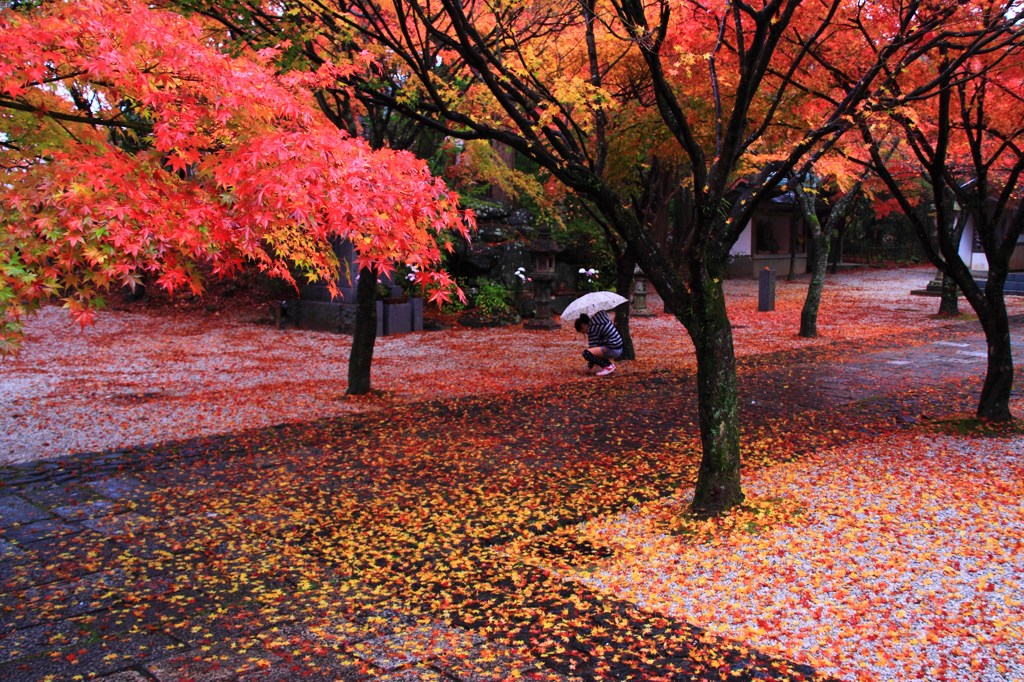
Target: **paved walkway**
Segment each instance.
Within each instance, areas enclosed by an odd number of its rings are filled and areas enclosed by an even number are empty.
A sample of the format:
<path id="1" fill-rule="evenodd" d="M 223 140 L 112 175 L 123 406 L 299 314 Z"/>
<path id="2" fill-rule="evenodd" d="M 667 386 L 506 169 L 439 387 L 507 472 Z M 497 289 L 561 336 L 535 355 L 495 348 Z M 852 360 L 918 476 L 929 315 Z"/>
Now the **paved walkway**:
<path id="1" fill-rule="evenodd" d="M 615 412 L 595 415 L 601 392 L 566 397 L 556 390 L 518 393 L 501 400 L 474 398 L 401 407 L 393 415 L 356 417 L 179 443 L 151 450 L 91 455 L 0 469 L 0 680 L 315 680 L 641 679 L 717 679 L 723 669 L 738 679 L 775 679 L 814 671 L 706 637 L 697 629 L 558 580 L 502 555 L 502 544 L 527 534 L 537 535 L 677 490 L 692 479 L 696 458 L 678 467 L 650 466 L 636 452 L 694 440 L 693 378 L 657 374 L 619 377 Z M 851 439 L 882 424 L 912 424 L 943 408 L 970 409 L 986 367 L 984 340 L 973 325 L 950 322 L 948 337 L 908 347 L 853 354 L 785 354 L 741 364 L 743 418 L 753 425 L 802 412 L 843 424 Z M 593 548 L 579 547 L 566 560 L 584 561 Z"/>

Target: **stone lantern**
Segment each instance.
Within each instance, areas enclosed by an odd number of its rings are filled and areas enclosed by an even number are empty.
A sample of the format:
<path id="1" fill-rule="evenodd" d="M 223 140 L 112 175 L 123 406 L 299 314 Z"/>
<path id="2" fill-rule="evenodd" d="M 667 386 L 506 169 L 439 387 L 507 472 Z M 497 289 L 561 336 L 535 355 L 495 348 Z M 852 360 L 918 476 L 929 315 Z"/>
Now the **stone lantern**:
<path id="1" fill-rule="evenodd" d="M 553 319 L 552 298 L 554 284 L 557 278 L 556 267 L 556 256 L 562 249 L 551 237 L 550 227 L 542 226 L 539 231 L 537 238 L 530 242 L 528 249 L 533 259 L 533 271 L 531 275 L 534 287 L 536 311 L 534 318 L 524 321 L 524 327 L 530 329 L 560 329 L 561 325 Z"/>
<path id="2" fill-rule="evenodd" d="M 631 316 L 640 317 L 650 317 L 656 314 L 647 308 L 647 279 L 645 274 L 638 264 L 634 270 L 634 286 L 632 306 L 630 312 Z"/>

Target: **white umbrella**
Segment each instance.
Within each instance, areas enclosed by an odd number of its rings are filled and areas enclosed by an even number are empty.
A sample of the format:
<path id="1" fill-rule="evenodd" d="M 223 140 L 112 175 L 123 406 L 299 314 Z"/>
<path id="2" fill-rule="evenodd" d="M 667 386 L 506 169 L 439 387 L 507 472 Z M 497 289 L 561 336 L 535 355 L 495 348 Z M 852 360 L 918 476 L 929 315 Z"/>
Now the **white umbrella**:
<path id="1" fill-rule="evenodd" d="M 571 302 L 561 313 L 561 320 L 567 322 L 574 322 L 582 314 L 592 316 L 598 312 L 610 310 L 627 301 L 625 297 L 610 291 L 599 291 L 586 294 Z"/>

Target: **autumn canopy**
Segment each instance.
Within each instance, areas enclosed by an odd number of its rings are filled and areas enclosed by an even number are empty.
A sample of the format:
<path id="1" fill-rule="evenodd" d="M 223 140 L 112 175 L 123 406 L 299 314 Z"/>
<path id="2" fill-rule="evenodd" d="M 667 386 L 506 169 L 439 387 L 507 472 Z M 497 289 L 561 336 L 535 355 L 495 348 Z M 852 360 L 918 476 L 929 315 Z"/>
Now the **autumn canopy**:
<path id="1" fill-rule="evenodd" d="M 375 117 L 402 121 L 424 138 L 461 140 L 469 150 L 500 146 L 534 169 L 535 183 L 570 191 L 613 250 L 618 288 L 628 295 L 638 265 L 689 336 L 697 361 L 698 420 L 703 454 L 692 510 L 711 515 L 742 503 L 739 389 L 733 335 L 723 283 L 736 247 L 761 206 L 799 183 L 809 215 L 817 192 L 877 192 L 878 178 L 913 221 L 934 264 L 964 291 L 987 335 L 989 362 L 977 416 L 1008 420 L 1013 364 L 1002 282 L 1024 224 L 1018 189 L 1024 169 L 1017 118 L 1024 25 L 1015 0 L 851 2 L 649 0 L 467 3 L 450 0 L 321 0 L 311 3 L 186 0 L 157 4 L 196 14 L 192 19 L 127 0 L 82 1 L 0 13 L 0 150 L 3 256 L 0 262 L 1 350 L 15 344 L 24 313 L 56 297 L 84 324 L 110 288 L 151 282 L 168 290 L 200 288 L 202 274 L 231 274 L 247 262 L 284 279 L 329 279 L 337 270 L 330 239 L 352 239 L 364 267 L 385 271 L 404 261 L 443 299 L 451 278 L 437 270 L 446 234 L 466 235 L 474 218 L 459 211 L 456 197 L 409 153 L 374 149 L 392 139 L 374 128 Z M 990 268 L 984 293 L 959 255 L 959 234 L 933 236 L 933 226 L 963 228 L 953 204 L 972 219 Z M 348 391 L 367 392 L 375 325 L 370 312 L 357 316 Z M 374 312 L 372 278 L 363 275 L 359 309 Z M 817 253 L 825 253 L 832 226 L 811 229 Z"/>
<path id="2" fill-rule="evenodd" d="M 134 286 L 145 279 L 167 290 L 202 288 L 202 273 L 229 274 L 248 263 L 293 283 L 296 277 L 333 281 L 337 266 L 328 239 L 352 238 L 362 265 L 389 272 L 397 262 L 416 265 L 424 284 L 433 285 L 436 299 L 448 296 L 449 276 L 434 269 L 440 260 L 439 235 L 468 236 L 474 217 L 457 209 L 457 198 L 409 152 L 371 149 L 364 141 L 340 133 L 315 107 L 308 88 L 322 74 L 275 76 L 262 55 L 228 56 L 217 49 L 217 34 L 195 21 L 130 0 L 90 0 L 76 3 L 48 3 L 33 13 L 0 13 L 0 167 L 4 176 L 0 191 L 0 313 L 4 318 L 0 341 L 8 352 L 16 347 L 24 315 L 52 297 L 59 298 L 79 322 L 87 324 L 111 287 Z"/>

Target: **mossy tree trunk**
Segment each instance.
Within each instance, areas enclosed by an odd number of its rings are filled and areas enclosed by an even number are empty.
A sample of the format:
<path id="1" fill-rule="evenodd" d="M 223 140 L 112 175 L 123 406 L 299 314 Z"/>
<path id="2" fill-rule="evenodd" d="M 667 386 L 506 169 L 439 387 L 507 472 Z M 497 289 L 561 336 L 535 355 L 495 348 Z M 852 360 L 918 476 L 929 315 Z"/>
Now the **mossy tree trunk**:
<path id="1" fill-rule="evenodd" d="M 804 304 L 801 313 L 799 336 L 806 338 L 813 338 L 818 337 L 817 322 L 824 285 L 828 261 L 829 244 L 830 240 L 819 226 L 816 234 L 812 233 L 815 246 L 815 254 L 812 265 L 812 274 Z"/>
<path id="2" fill-rule="evenodd" d="M 861 191 L 862 182 L 858 181 L 852 188 L 839 199 L 833 207 L 824 226 L 822 226 L 816 210 L 814 196 L 806 190 L 800 181 L 795 184 L 794 191 L 802 214 L 808 225 L 810 236 L 813 246 L 814 257 L 811 270 L 811 279 L 801 313 L 799 336 L 806 338 L 818 337 L 817 322 L 828 264 L 829 252 L 833 234 L 837 234 L 840 226 L 842 226 Z"/>
<path id="3" fill-rule="evenodd" d="M 799 181 L 794 189 L 798 204 L 807 223 L 814 256 L 811 271 L 811 277 L 801 314 L 799 336 L 806 338 L 814 338 L 818 336 L 817 321 L 824 284 L 830 243 L 830 230 L 823 228 L 816 211 L 814 197 L 806 192 Z"/>
<path id="4" fill-rule="evenodd" d="M 666 308 L 682 323 L 694 345 L 697 362 L 697 397 L 702 453 L 694 497 L 690 510 L 697 515 L 717 515 L 743 501 L 740 472 L 740 438 L 736 365 L 731 326 L 727 312 L 723 281 L 730 247 L 735 240 L 736 227 L 714 209 L 706 207 L 703 212 L 694 207 L 684 228 L 718 237 L 705 241 L 697 247 L 687 247 L 688 258 L 670 262 L 665 249 L 654 239 L 637 213 L 624 207 L 618 197 L 606 186 L 596 184 L 588 187 L 602 212 L 616 226 L 629 247 L 629 251 L 661 296 Z"/>
<path id="5" fill-rule="evenodd" d="M 698 411 L 702 450 L 702 457 L 691 510 L 700 516 L 717 514 L 743 502 L 740 475 L 740 447 L 736 366 L 731 325 L 727 315 L 723 284 L 720 274 L 709 274 L 705 272 L 690 278 L 693 292 L 688 330 L 694 343 L 697 362 Z"/>
<path id="6" fill-rule="evenodd" d="M 941 284 L 941 291 L 939 311 L 939 315 L 946 316 L 959 316 L 959 304 L 958 306 L 959 290 L 955 282 L 947 273 L 942 273 Z"/>

